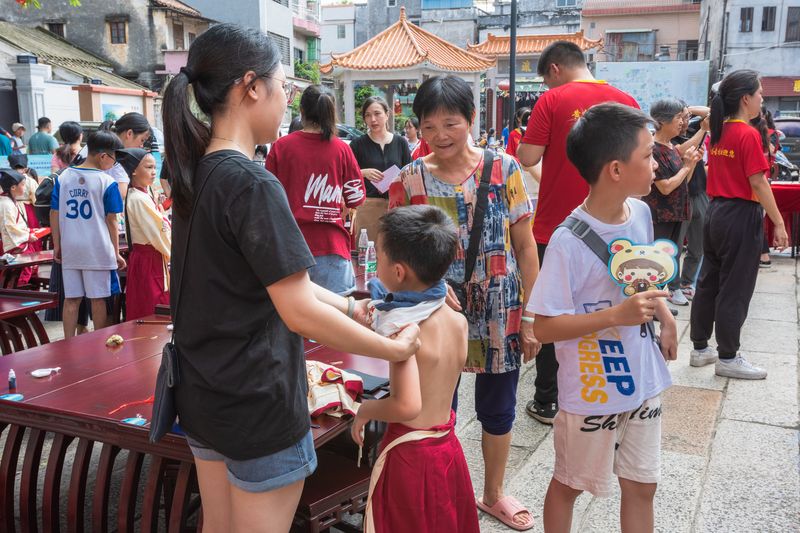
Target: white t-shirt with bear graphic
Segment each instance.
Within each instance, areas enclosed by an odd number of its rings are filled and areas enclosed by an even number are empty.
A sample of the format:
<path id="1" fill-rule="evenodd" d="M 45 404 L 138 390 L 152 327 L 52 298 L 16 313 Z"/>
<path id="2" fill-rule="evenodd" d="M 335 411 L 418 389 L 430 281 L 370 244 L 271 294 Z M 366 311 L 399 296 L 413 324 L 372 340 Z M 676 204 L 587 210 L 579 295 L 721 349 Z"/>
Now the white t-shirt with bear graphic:
<path id="1" fill-rule="evenodd" d="M 608 415 L 633 410 L 671 385 L 671 379 L 661 352 L 650 334 L 642 338 L 640 325 L 611 328 L 578 338 L 554 343 L 559 366 L 557 378 L 559 408 L 570 413 L 582 415 Z M 625 298 L 621 287 L 612 280 L 607 267 L 582 241 L 566 228 L 559 228 L 554 233 L 548 245 L 542 267 L 535 284 L 527 310 L 545 316 L 584 314 L 621 304 Z M 641 200 L 629 199 L 625 201 L 630 213 L 627 221 L 619 225 L 604 224 L 578 206 L 571 214 L 586 223 L 607 243 L 622 238 L 639 245 L 653 242 L 653 229 L 649 207 Z"/>

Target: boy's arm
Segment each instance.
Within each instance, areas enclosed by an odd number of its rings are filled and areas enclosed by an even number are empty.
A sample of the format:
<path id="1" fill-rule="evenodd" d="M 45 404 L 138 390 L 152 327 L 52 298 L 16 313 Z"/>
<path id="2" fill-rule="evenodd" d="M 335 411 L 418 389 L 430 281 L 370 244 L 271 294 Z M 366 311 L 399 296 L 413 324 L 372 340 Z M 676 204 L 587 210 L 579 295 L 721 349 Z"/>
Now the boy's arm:
<path id="1" fill-rule="evenodd" d="M 669 294 L 665 291 L 648 291 L 630 296 L 621 304 L 592 313 L 572 315 L 566 314 L 552 317 L 537 314 L 534 325 L 534 334 L 541 343 L 549 343 L 578 338 L 613 326 L 633 326 L 640 325 L 651 320 L 656 313 L 656 308 L 660 298 L 666 298 Z"/>
<path id="2" fill-rule="evenodd" d="M 359 409 L 351 427 L 351 433 L 354 441 L 359 445 L 363 445 L 363 427 L 371 420 L 377 420 L 387 422 L 402 422 L 412 420 L 418 416 L 422 408 L 420 382 L 416 357 L 412 356 L 408 360 L 390 365 L 390 377 L 391 395 L 381 400 L 370 400 L 364 401 Z"/>
<path id="3" fill-rule="evenodd" d="M 116 258 L 118 269 L 124 269 L 126 265 L 125 261 L 121 256 L 119 252 L 119 245 L 118 232 L 117 217 L 117 213 L 110 213 L 105 217 L 105 221 L 114 250 Z"/>
<path id="4" fill-rule="evenodd" d="M 656 304 L 655 315 L 660 324 L 660 346 L 663 357 L 667 360 L 676 360 L 678 344 L 677 335 L 677 327 L 675 319 L 664 300 L 659 299 Z"/>
<path id="5" fill-rule="evenodd" d="M 59 216 L 59 212 L 51 208 L 49 216 L 53 244 L 54 258 L 54 262 L 61 263 L 61 250 L 60 235 Z"/>

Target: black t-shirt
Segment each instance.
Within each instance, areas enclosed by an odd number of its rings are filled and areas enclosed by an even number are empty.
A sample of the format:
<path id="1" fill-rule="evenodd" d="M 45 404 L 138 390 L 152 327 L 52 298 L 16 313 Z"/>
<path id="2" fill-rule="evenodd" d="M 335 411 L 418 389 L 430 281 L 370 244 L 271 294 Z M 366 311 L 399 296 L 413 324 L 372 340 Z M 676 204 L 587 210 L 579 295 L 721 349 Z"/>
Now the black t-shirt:
<path id="1" fill-rule="evenodd" d="M 396 164 L 401 169 L 411 162 L 411 156 L 407 141 L 401 136 L 394 134 L 391 142 L 382 148 L 371 139 L 367 133 L 351 142 L 350 146 L 361 169 L 374 168 L 380 171 L 384 171 Z M 368 198 L 381 198 L 388 199 L 388 192 L 383 194 L 369 181 L 364 179 Z"/>
<path id="2" fill-rule="evenodd" d="M 692 175 L 692 178 L 688 185 L 688 189 L 690 197 L 694 197 L 706 192 L 707 177 L 705 169 L 705 163 L 701 160 L 696 165 Z M 672 143 L 675 145 L 679 145 L 689 140 L 689 137 L 683 137 L 679 136 L 672 139 Z"/>
<path id="3" fill-rule="evenodd" d="M 302 338 L 290 331 L 278 315 L 265 287 L 313 265 L 314 260 L 290 211 L 284 190 L 275 176 L 235 151 L 223 150 L 207 155 L 200 160 L 195 176 L 195 190 L 199 190 L 199 180 L 216 165 L 196 205 L 189 247 L 184 258 L 188 221 L 176 214 L 173 221 L 172 276 L 171 304 L 176 315 L 175 338 L 179 353 L 181 381 L 175 391 L 181 427 L 194 438 L 226 456 L 238 460 L 250 459 L 275 453 L 299 441 L 309 430 L 306 377 Z M 175 311 L 176 299 L 180 291 L 180 308 Z M 185 275 L 180 274 L 186 261 Z"/>

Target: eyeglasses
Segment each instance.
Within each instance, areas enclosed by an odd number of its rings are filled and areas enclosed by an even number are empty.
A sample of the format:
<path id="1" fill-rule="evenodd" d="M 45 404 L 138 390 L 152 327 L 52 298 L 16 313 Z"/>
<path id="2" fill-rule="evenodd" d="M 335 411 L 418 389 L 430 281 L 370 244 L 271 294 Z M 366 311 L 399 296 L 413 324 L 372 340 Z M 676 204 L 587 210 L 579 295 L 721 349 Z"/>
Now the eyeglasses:
<path id="1" fill-rule="evenodd" d="M 286 97 L 287 105 L 291 104 L 299 90 L 298 86 L 292 82 L 285 79 L 284 80 L 280 80 L 276 78 L 269 78 L 281 83 L 281 85 Z"/>
<path id="2" fill-rule="evenodd" d="M 108 152 L 102 152 L 101 155 L 104 155 L 109 158 L 115 163 L 116 163 L 116 156 Z"/>
<path id="3" fill-rule="evenodd" d="M 259 78 L 270 79 L 280 82 L 286 97 L 287 105 L 291 104 L 299 91 L 299 87 L 294 83 L 285 79 L 281 80 L 273 77 L 269 75 L 262 75 L 256 77 Z M 245 79 L 243 78 L 238 78 L 234 81 L 234 85 L 240 83 Z"/>

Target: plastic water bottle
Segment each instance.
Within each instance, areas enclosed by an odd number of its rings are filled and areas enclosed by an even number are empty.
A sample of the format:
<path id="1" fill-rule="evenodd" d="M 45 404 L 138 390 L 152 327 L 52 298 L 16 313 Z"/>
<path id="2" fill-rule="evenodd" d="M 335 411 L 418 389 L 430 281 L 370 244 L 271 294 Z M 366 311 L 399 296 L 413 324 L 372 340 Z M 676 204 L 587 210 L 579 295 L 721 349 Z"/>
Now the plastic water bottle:
<path id="1" fill-rule="evenodd" d="M 361 228 L 357 244 L 358 248 L 358 266 L 366 266 L 367 258 L 366 260 L 367 253 L 367 249 L 369 245 L 369 241 L 367 232 L 367 228 Z"/>
<path id="2" fill-rule="evenodd" d="M 373 241 L 368 241 L 368 245 L 366 253 L 366 260 L 365 279 L 371 279 L 377 276 L 377 256 L 375 248 Z"/>

